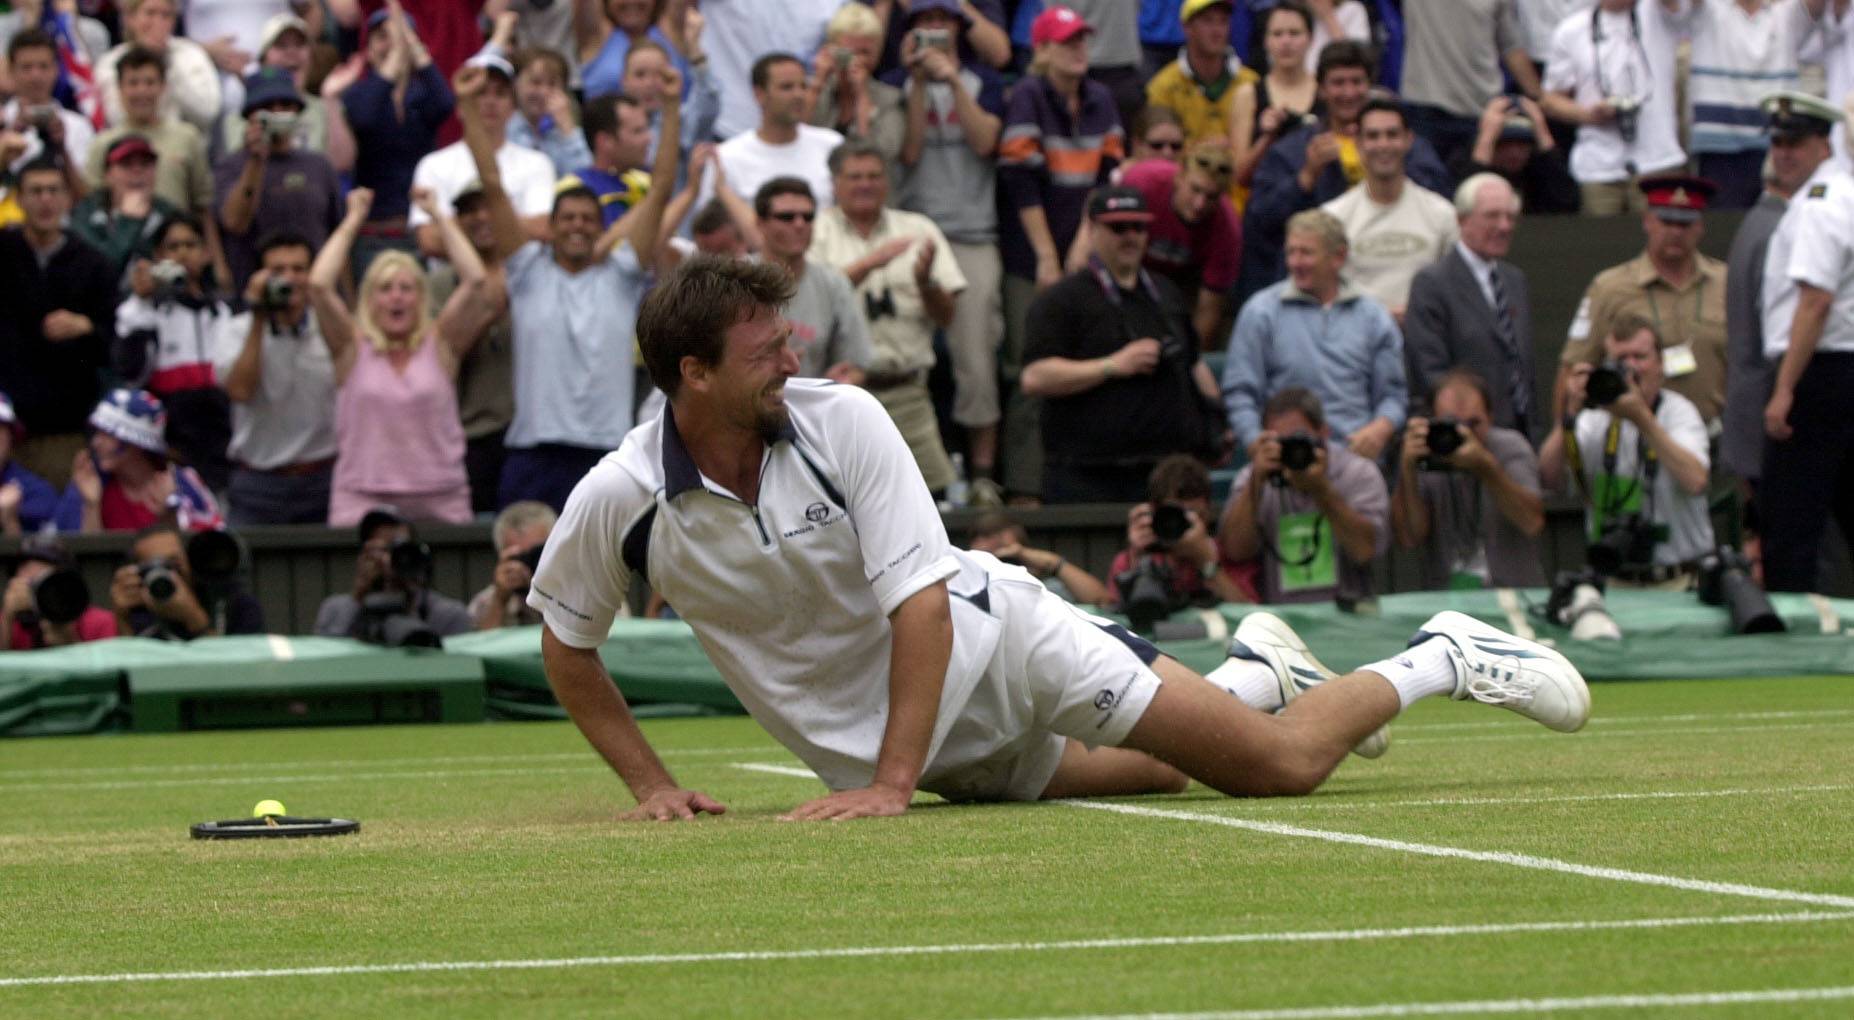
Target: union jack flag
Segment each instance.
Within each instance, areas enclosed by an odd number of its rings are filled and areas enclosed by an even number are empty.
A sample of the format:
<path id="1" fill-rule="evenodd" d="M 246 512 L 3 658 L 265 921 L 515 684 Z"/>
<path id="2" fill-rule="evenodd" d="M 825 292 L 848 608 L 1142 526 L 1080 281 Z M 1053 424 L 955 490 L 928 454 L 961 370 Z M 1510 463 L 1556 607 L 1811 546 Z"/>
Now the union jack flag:
<path id="1" fill-rule="evenodd" d="M 63 104 L 78 111 L 99 131 L 105 127 L 105 113 L 91 58 L 79 43 L 71 15 L 53 11 L 48 7 L 43 15 L 42 28 L 56 43 L 59 55 L 59 78 L 54 88 L 54 96 Z"/>

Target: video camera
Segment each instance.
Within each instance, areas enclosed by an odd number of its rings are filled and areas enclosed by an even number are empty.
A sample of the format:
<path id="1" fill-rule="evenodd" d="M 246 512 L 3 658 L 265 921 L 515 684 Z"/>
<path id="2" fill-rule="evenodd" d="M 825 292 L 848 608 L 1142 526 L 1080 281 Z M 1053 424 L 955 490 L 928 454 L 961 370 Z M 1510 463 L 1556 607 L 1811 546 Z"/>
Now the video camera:
<path id="1" fill-rule="evenodd" d="M 1271 484 L 1284 488 L 1288 483 L 1285 475 L 1285 471 L 1303 471 L 1313 466 L 1317 459 L 1317 452 L 1320 440 L 1311 434 L 1304 432 L 1297 432 L 1279 438 L 1281 470 L 1270 477 Z"/>

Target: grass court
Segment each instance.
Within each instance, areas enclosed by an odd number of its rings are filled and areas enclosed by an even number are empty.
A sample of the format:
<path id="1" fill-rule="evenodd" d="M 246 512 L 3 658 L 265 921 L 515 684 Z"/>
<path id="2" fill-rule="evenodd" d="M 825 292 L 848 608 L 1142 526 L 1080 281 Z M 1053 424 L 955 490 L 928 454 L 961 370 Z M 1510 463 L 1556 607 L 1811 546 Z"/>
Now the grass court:
<path id="1" fill-rule="evenodd" d="M 1581 734 L 1557 735 L 1501 710 L 1429 700 L 1397 720 L 1385 759 L 1348 761 L 1318 795 L 1293 801 L 1232 801 L 1199 787 L 1179 796 L 1059 804 L 952 806 L 924 794 L 903 819 L 796 825 L 775 817 L 823 788 L 746 718 L 650 720 L 644 729 L 681 781 L 727 803 L 727 816 L 676 825 L 613 822 L 630 798 L 567 722 L 26 739 L 0 743 L 0 1017 L 295 1016 L 907 1017 L 955 1020 L 1137 1016 L 1284 1018 L 1470 1015 L 1842 1017 L 1854 1012 L 1854 681 L 1846 678 L 1593 684 L 1593 721 Z M 324 839 L 206 842 L 189 839 L 190 822 L 240 817 L 262 798 L 279 798 L 293 814 L 359 818 L 359 835 Z"/>

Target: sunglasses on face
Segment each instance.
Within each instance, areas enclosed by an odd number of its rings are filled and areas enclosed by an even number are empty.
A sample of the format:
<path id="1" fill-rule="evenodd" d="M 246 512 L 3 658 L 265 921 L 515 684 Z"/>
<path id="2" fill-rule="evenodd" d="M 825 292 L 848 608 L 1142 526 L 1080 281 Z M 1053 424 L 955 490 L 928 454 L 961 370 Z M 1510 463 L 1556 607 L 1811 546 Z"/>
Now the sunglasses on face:
<path id="1" fill-rule="evenodd" d="M 815 212 L 786 211 L 769 213 L 770 218 L 785 223 L 792 223 L 797 222 L 812 223 L 816 216 Z"/>
<path id="2" fill-rule="evenodd" d="M 1182 152 L 1186 146 L 1183 140 L 1147 140 L 1145 144 L 1147 148 L 1160 151 L 1175 151 Z"/>
<path id="3" fill-rule="evenodd" d="M 1107 229 L 1117 235 L 1138 234 L 1146 234 L 1149 228 L 1145 223 L 1131 222 L 1117 222 L 1104 224 Z"/>

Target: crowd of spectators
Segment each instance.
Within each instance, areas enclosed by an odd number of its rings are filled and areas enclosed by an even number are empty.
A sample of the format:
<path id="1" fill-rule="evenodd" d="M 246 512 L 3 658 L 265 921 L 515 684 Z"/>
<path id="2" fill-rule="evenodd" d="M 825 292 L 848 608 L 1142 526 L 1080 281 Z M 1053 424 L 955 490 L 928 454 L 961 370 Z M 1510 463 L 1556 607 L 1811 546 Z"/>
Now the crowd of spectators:
<path id="1" fill-rule="evenodd" d="M 1187 593 L 1276 600 L 1368 598 L 1372 564 L 1394 543 L 1421 552 L 1427 585 L 1536 584 L 1545 492 L 1579 493 L 1589 504 L 1592 539 L 1636 518 L 1652 542 L 1624 583 L 1681 584 L 1713 544 L 1706 495 L 1729 476 L 1753 482 L 1787 427 L 1763 405 L 1796 394 L 1808 358 L 1778 373 L 1790 330 L 1760 293 L 1813 309 L 1840 279 L 1790 276 L 1754 244 L 1732 266 L 1699 253 L 1706 210 L 1756 208 L 1757 231 L 1783 239 L 1784 203 L 1841 194 L 1841 104 L 1854 90 L 1854 16 L 1842 0 L 1002 0 L 11 0 L 0 24 L 0 524 L 9 535 L 125 530 L 186 581 L 186 534 L 277 523 L 362 528 L 355 591 L 329 599 L 318 631 L 356 634 L 382 620 L 384 592 L 437 632 L 523 620 L 524 563 L 579 478 L 641 419 L 662 412 L 634 355 L 636 310 L 659 275 L 697 251 L 776 261 L 799 283 L 787 315 L 802 374 L 868 388 L 891 414 L 936 496 L 982 507 L 1071 502 L 1132 503 L 1128 549 L 1160 548 Z M 1534 307 L 1525 275 L 1509 260 L 1531 216 L 1640 216 L 1641 255 L 1594 275 L 1555 365 L 1535 356 Z M 464 607 L 391 562 L 418 525 L 496 518 L 497 580 Z M 196 634 L 251 625 L 250 612 L 151 599 L 120 576 L 111 593 L 120 631 Z M 1098 583 L 997 526 L 984 538 L 1085 598 L 1119 598 L 1117 576 Z M 53 541 L 24 556 L 7 593 L 9 641 L 22 587 L 65 564 Z M 1185 537 L 1150 539 L 1158 510 L 1184 505 Z M 1230 483 L 1222 507 L 1180 458 Z M 1827 101 L 1796 91 L 1819 64 Z M 54 636 L 101 632 L 90 617 Z"/>

